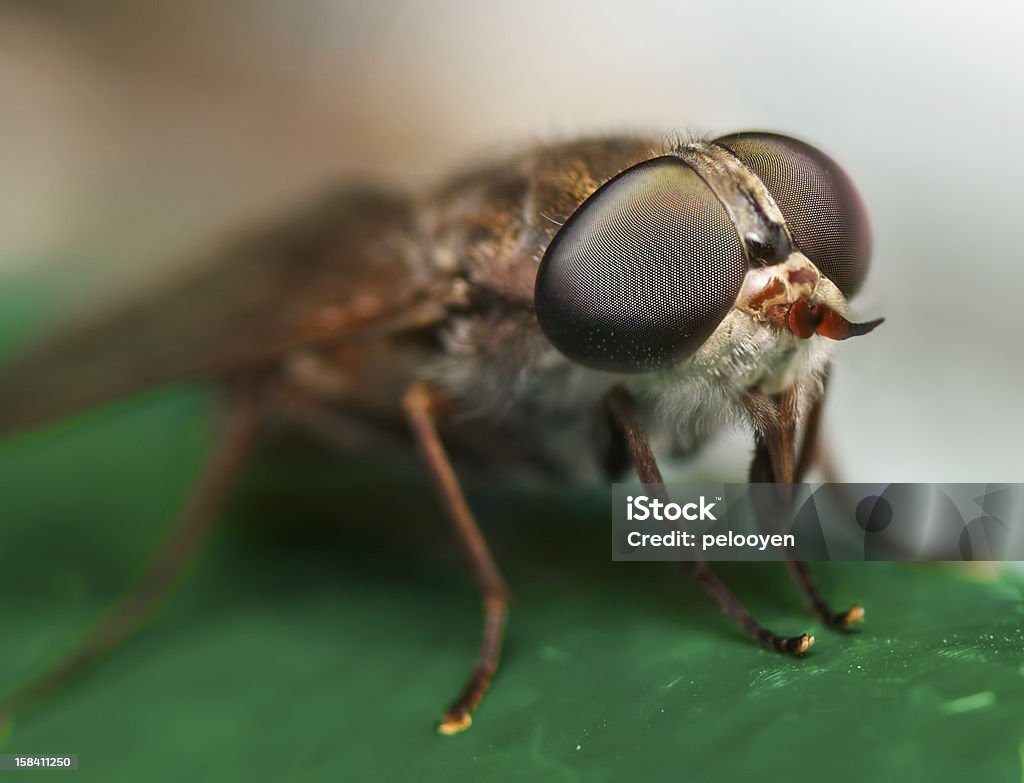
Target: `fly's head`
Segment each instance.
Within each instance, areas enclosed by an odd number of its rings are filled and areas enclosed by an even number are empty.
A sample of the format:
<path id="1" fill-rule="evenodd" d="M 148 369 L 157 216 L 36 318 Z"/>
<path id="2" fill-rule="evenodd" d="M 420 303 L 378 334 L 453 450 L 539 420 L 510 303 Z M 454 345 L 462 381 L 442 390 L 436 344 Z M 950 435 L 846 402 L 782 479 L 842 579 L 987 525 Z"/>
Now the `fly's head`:
<path id="1" fill-rule="evenodd" d="M 671 385 L 673 376 L 703 374 L 732 397 L 752 390 L 771 395 L 783 390 L 802 374 L 825 368 L 827 343 L 867 333 L 881 322 L 851 323 L 846 302 L 861 287 L 869 266 L 870 232 L 864 206 L 851 180 L 830 157 L 801 141 L 776 134 L 755 132 L 730 135 L 711 142 L 695 142 L 629 168 L 600 187 L 571 217 L 549 245 L 538 271 L 535 290 L 536 315 L 548 340 L 569 359 L 592 368 L 615 373 L 652 373 L 659 383 Z"/>

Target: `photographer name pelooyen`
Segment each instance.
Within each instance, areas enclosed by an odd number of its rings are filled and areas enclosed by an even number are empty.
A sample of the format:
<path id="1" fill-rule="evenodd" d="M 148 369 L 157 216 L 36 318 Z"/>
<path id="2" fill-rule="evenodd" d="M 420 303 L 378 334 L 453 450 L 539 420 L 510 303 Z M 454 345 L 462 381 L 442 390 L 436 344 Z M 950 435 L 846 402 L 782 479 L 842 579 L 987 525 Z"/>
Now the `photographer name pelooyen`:
<path id="1" fill-rule="evenodd" d="M 677 521 L 681 519 L 689 521 L 718 521 L 713 510 L 719 498 L 709 503 L 704 495 L 699 500 L 681 505 L 673 502 L 668 503 L 645 496 L 627 496 L 626 501 L 627 521 L 644 521 L 650 519 L 657 521 Z M 740 534 L 730 531 L 723 533 L 700 533 L 700 547 L 702 551 L 714 548 L 750 548 L 764 551 L 769 548 L 794 548 L 796 544 L 794 534 Z M 627 533 L 626 540 L 630 547 L 682 547 L 693 548 L 697 546 L 697 534 L 689 531 L 673 530 L 666 533 L 648 533 L 634 530 Z"/>

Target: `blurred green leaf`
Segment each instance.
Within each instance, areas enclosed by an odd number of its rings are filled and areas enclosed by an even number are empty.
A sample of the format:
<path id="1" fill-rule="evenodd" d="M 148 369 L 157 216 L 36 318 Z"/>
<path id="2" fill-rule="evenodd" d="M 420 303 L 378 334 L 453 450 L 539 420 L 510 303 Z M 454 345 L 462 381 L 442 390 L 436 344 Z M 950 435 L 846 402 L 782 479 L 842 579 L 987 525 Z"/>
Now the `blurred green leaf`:
<path id="1" fill-rule="evenodd" d="M 245 473 L 220 533 L 194 572 L 151 625 L 74 686 L 21 717 L 0 744 L 0 753 L 78 753 L 82 780 L 212 781 L 359 780 L 671 780 L 730 781 L 746 779 L 1020 781 L 1024 734 L 1024 607 L 1019 586 L 1007 577 L 985 584 L 947 567 L 870 563 L 817 565 L 821 585 L 839 605 L 856 599 L 867 607 L 867 623 L 855 634 L 832 633 L 811 623 L 778 565 L 722 566 L 721 571 L 764 622 L 784 633 L 811 630 L 819 640 L 804 661 L 788 659 L 754 648 L 675 568 L 661 564 L 611 563 L 608 548 L 608 492 L 602 488 L 567 489 L 477 481 L 471 498 L 515 593 L 503 666 L 470 731 L 452 738 L 435 734 L 433 723 L 469 672 L 479 633 L 478 598 L 417 465 L 367 465 L 288 442 L 266 448 Z M 0 688 L 13 688 L 58 656 L 132 580 L 184 498 L 209 445 L 206 397 L 191 391 L 170 391 L 129 402 L 65 425 L 0 443 L 0 622 L 4 628 Z"/>

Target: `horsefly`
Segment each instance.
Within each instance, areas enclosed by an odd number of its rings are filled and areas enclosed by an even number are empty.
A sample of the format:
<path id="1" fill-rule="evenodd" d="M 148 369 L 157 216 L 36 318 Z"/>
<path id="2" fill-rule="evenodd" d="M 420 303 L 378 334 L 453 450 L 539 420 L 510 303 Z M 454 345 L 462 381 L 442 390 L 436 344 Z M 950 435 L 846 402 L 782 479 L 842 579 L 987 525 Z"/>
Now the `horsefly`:
<path id="1" fill-rule="evenodd" d="M 767 132 L 746 132 L 666 146 L 646 138 L 610 138 L 546 146 L 464 174 L 417 198 L 363 189 L 343 190 L 268 231 L 245 240 L 172 290 L 78 334 L 45 342 L 0 368 L 0 432 L 13 432 L 127 395 L 176 382 L 212 382 L 225 400 L 221 433 L 203 475 L 139 584 L 63 661 L 1 702 L 8 714 L 54 691 L 139 626 L 193 558 L 215 521 L 230 482 L 269 411 L 307 429 L 356 422 L 363 428 L 409 425 L 483 596 L 484 626 L 479 654 L 466 684 L 442 716 L 438 729 L 448 735 L 467 728 L 499 665 L 509 591 L 449 462 L 447 448 L 485 459 L 499 449 L 524 462 L 613 476 L 632 466 L 644 484 L 662 482 L 654 451 L 694 448 L 727 422 L 743 422 L 754 434 L 751 482 L 799 482 L 812 460 L 833 343 L 869 332 L 882 321 L 851 322 L 847 302 L 861 287 L 869 267 L 870 239 L 867 216 L 853 183 L 831 158 L 799 140 Z M 806 634 L 786 638 L 761 626 L 704 562 L 691 564 L 697 581 L 757 644 L 798 656 L 815 641 Z M 802 562 L 786 564 L 820 621 L 839 628 L 862 619 L 860 606 L 834 612 Z"/>

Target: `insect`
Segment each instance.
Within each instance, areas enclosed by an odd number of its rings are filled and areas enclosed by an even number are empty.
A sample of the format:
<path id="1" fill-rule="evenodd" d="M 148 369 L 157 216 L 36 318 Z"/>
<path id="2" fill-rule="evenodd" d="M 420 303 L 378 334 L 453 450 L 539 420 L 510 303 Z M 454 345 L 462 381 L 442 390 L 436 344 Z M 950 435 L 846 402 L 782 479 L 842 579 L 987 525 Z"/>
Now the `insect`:
<path id="1" fill-rule="evenodd" d="M 14 431 L 148 388 L 185 380 L 217 383 L 225 406 L 220 439 L 192 496 L 135 591 L 108 614 L 64 661 L 2 702 L 9 713 L 55 690 L 138 626 L 195 555 L 254 436 L 270 414 L 343 442 L 406 424 L 422 454 L 482 594 L 484 625 L 479 653 L 468 680 L 439 722 L 444 734 L 466 729 L 498 666 L 510 593 L 449 462 L 449 449 L 485 458 L 504 457 L 570 473 L 634 470 L 645 484 L 661 484 L 655 452 L 692 450 L 726 422 L 743 421 L 755 435 L 751 482 L 798 482 L 811 463 L 833 343 L 869 332 L 882 321 L 850 322 L 847 301 L 861 287 L 869 266 L 870 232 L 864 207 L 852 181 L 831 158 L 800 140 L 772 133 L 748 132 L 668 146 L 643 138 L 605 138 L 542 147 L 455 178 L 419 198 L 362 189 L 340 191 L 270 230 L 239 243 L 178 287 L 92 328 L 46 343 L 0 369 L 0 433 Z M 806 634 L 785 638 L 761 626 L 706 563 L 692 565 L 697 581 L 755 642 L 769 649 L 800 656 L 815 640 Z M 834 612 L 802 562 L 786 565 L 818 618 L 841 628 L 863 618 L 860 606 Z"/>

